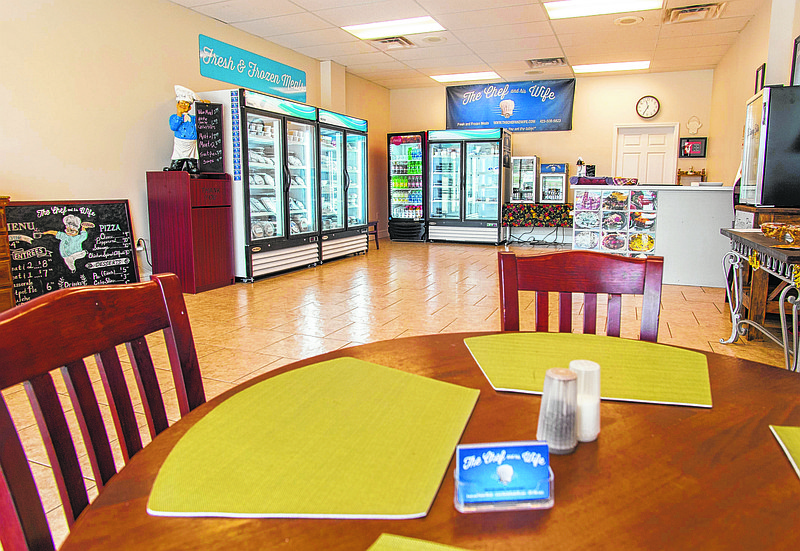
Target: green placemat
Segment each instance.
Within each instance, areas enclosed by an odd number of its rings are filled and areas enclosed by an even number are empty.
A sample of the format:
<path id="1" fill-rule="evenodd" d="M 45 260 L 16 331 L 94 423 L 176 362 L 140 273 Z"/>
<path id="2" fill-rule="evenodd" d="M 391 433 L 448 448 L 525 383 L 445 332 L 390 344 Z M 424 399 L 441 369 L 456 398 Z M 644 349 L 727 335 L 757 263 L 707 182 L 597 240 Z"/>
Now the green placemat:
<path id="1" fill-rule="evenodd" d="M 374 544 L 369 547 L 367 551 L 458 551 L 462 549 L 455 547 L 412 538 L 388 534 L 382 534 Z"/>
<path id="2" fill-rule="evenodd" d="M 477 400 L 479 391 L 411 374 L 351 358 L 341 358 L 290 371 L 256 384 L 223 402 L 187 432 L 168 455 L 157 476 L 146 508 L 150 514 L 166 516 L 409 518 L 424 516 L 432 504 L 455 448 Z"/>
<path id="3" fill-rule="evenodd" d="M 572 359 L 585 359 L 595 361 L 601 365 L 601 395 L 605 399 L 712 407 L 712 402 L 706 357 L 702 353 L 637 340 L 570 333 L 506 333 L 464 339 L 466 345 L 495 390 L 541 393 L 546 370 L 555 367 L 567 367 Z"/>
<path id="4" fill-rule="evenodd" d="M 770 425 L 770 429 L 788 458 L 798 476 L 800 477 L 800 468 L 797 467 L 800 460 L 800 427 L 780 426 L 776 426 Z"/>

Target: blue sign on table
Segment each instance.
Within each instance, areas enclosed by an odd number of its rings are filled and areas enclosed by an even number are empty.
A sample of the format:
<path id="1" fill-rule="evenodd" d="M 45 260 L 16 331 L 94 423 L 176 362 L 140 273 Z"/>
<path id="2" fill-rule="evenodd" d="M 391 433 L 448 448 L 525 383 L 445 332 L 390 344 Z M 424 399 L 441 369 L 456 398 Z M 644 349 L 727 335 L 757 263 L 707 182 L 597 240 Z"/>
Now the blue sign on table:
<path id="1" fill-rule="evenodd" d="M 528 81 L 447 87 L 447 129 L 501 128 L 518 132 L 571 130 L 574 94 L 575 90 L 575 79 Z"/>
<path id="2" fill-rule="evenodd" d="M 551 484 L 551 471 L 549 467 L 549 449 L 546 442 L 530 441 L 526 442 L 507 442 L 487 444 L 470 444 L 458 446 L 456 450 L 456 505 L 459 510 L 469 510 L 469 505 L 490 504 L 501 504 L 511 502 L 539 502 L 540 506 L 548 507 L 552 505 Z"/>
<path id="3" fill-rule="evenodd" d="M 231 84 L 304 103 L 306 99 L 306 73 L 300 70 L 200 34 L 199 45 L 200 75 Z"/>

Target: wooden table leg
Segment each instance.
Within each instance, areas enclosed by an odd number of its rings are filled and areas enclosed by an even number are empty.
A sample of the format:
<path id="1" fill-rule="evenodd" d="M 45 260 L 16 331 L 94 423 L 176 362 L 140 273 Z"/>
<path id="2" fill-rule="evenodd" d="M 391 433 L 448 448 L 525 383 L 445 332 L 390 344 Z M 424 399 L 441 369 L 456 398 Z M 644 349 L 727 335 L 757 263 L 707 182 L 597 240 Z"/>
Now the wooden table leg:
<path id="1" fill-rule="evenodd" d="M 763 326 L 765 321 L 767 297 L 768 292 L 769 275 L 765 270 L 751 270 L 750 296 L 749 308 L 747 314 L 747 319 Z M 761 332 L 754 327 L 748 326 L 746 337 L 748 341 L 759 341 L 765 338 Z"/>

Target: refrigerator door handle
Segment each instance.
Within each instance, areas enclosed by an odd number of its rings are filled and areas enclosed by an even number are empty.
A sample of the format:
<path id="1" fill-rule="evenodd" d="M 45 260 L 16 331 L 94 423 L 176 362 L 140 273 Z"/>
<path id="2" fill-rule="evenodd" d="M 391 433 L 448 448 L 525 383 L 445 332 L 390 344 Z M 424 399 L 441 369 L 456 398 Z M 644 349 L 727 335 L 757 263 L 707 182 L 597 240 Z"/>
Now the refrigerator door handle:
<path id="1" fill-rule="evenodd" d="M 346 169 L 342 172 L 344 172 L 344 189 L 345 193 L 348 191 L 351 184 L 351 180 L 347 169 Z"/>
<path id="2" fill-rule="evenodd" d="M 291 174 L 287 165 L 283 165 L 284 181 L 284 187 L 283 185 L 284 192 L 288 192 L 291 184 Z"/>

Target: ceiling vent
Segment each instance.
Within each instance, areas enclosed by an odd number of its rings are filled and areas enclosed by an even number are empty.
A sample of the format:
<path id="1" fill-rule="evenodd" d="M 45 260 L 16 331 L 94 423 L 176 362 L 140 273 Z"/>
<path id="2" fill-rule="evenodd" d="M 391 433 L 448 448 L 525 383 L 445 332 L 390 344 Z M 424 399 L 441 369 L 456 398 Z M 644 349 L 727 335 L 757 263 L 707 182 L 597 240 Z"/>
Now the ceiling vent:
<path id="1" fill-rule="evenodd" d="M 396 37 L 389 37 L 372 40 L 373 45 L 384 51 L 389 50 L 393 50 L 413 48 L 418 47 L 408 39 L 402 36 L 398 36 Z"/>
<path id="2" fill-rule="evenodd" d="M 532 69 L 566 66 L 567 64 L 565 57 L 556 57 L 554 58 L 544 58 L 526 60 L 528 64 Z"/>
<path id="3" fill-rule="evenodd" d="M 676 23 L 683 23 L 712 20 L 720 17 L 727 3 L 723 2 L 720 3 L 704 4 L 687 6 L 670 9 L 665 12 L 664 22 L 669 24 Z"/>

